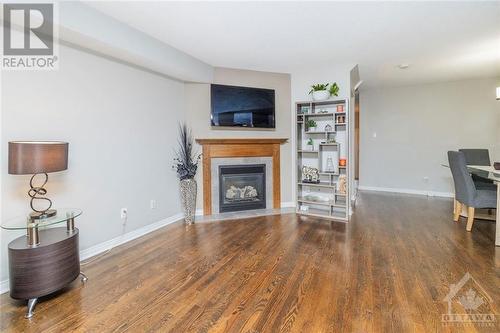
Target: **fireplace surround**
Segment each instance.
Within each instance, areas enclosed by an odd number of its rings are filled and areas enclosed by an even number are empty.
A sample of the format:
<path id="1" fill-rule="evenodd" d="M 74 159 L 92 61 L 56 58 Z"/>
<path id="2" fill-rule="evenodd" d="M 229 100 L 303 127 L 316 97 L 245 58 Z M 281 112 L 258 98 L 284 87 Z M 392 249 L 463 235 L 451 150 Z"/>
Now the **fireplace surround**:
<path id="1" fill-rule="evenodd" d="M 221 159 L 240 158 L 244 159 L 257 157 L 265 159 L 269 159 L 270 163 L 257 161 L 245 162 L 245 164 L 255 164 L 266 163 L 266 182 L 273 186 L 267 186 L 268 196 L 266 193 L 267 208 L 280 208 L 281 204 L 280 181 L 280 145 L 286 142 L 288 139 L 278 138 L 233 139 L 198 139 L 195 141 L 202 146 L 202 172 L 203 180 L 202 184 L 203 194 L 203 215 L 210 215 L 213 213 L 218 213 L 214 207 L 214 201 L 218 201 L 219 197 L 215 197 L 213 194 L 214 185 L 218 185 L 219 179 L 213 175 L 212 164 Z M 227 164 L 241 164 L 232 162 Z"/>

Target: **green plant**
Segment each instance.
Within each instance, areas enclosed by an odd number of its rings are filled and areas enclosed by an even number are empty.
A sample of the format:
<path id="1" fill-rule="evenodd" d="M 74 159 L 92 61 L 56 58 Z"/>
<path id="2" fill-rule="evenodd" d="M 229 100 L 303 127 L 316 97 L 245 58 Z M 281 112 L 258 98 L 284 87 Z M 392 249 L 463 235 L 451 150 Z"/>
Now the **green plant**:
<path id="1" fill-rule="evenodd" d="M 339 88 L 339 87 L 336 82 L 334 83 L 330 86 L 329 91 L 332 96 L 338 96 Z"/>
<path id="2" fill-rule="evenodd" d="M 311 138 L 309 138 L 308 142 L 307 140 L 307 145 L 311 145 L 312 147 L 313 143 L 313 139 Z"/>
<path id="3" fill-rule="evenodd" d="M 325 84 L 316 84 L 311 86 L 312 89 L 310 90 L 309 94 L 311 94 L 315 91 L 324 91 L 328 89 L 329 83 Z"/>
<path id="4" fill-rule="evenodd" d="M 179 137 L 178 142 L 179 146 L 175 153 L 174 163 L 173 168 L 176 169 L 178 175 L 181 180 L 190 179 L 194 178 L 197 171 L 197 167 L 201 154 L 196 155 L 193 151 L 193 138 L 190 129 L 189 130 L 185 124 L 179 124 Z"/>
<path id="5" fill-rule="evenodd" d="M 306 124 L 308 128 L 313 127 L 317 127 L 317 123 L 313 120 L 312 119 L 308 119 L 306 122 Z"/>

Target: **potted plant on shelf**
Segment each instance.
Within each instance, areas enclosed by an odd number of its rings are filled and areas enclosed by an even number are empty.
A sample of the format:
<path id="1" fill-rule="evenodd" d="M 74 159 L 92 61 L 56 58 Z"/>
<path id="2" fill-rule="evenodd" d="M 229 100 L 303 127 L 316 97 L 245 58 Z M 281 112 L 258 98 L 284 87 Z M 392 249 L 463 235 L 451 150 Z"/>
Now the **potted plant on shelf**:
<path id="1" fill-rule="evenodd" d="M 330 95 L 333 96 L 338 96 L 339 88 L 339 87 L 335 81 L 330 87 L 329 90 Z"/>
<path id="2" fill-rule="evenodd" d="M 309 132 L 313 132 L 316 131 L 317 125 L 317 124 L 314 120 L 310 119 L 309 118 L 306 122 L 307 127 Z"/>
<path id="3" fill-rule="evenodd" d="M 312 95 L 313 100 L 318 101 L 322 101 L 326 100 L 330 97 L 330 93 L 328 89 L 329 84 L 325 84 L 316 84 L 311 86 L 312 89 L 310 90 L 309 94 L 313 94 Z"/>
<path id="4" fill-rule="evenodd" d="M 195 154 L 193 151 L 193 139 L 190 131 L 185 124 L 179 124 L 179 131 L 178 148 L 175 153 L 173 169 L 174 167 L 180 180 L 180 185 L 181 203 L 183 208 L 185 223 L 188 225 L 194 223 L 194 219 L 196 207 L 197 184 L 194 178 L 196 174 L 199 160 L 200 160 L 201 154 Z"/>
<path id="5" fill-rule="evenodd" d="M 314 151 L 314 146 L 313 139 L 311 138 L 309 138 L 307 142 L 308 149 L 311 151 Z"/>

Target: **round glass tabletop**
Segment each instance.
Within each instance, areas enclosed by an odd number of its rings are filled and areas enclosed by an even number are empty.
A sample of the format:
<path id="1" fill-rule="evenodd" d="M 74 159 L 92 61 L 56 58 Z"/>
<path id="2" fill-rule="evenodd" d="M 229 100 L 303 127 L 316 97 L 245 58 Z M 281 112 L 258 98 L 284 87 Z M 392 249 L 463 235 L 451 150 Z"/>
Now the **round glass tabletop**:
<path id="1" fill-rule="evenodd" d="M 7 230 L 19 230 L 38 227 L 43 227 L 47 226 L 54 225 L 65 222 L 71 218 L 75 218 L 79 216 L 83 213 L 82 210 L 75 208 L 58 208 L 56 215 L 46 218 L 42 219 L 30 220 L 28 216 L 20 216 L 2 221 L 0 227 Z"/>

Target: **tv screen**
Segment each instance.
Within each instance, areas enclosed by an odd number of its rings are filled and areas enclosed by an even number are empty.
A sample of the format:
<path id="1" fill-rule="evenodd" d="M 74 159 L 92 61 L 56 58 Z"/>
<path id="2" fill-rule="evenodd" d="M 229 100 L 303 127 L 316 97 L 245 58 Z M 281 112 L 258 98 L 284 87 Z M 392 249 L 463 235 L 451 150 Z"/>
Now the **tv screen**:
<path id="1" fill-rule="evenodd" d="M 275 91 L 270 89 L 266 89 L 243 87 L 211 84 L 211 122 L 212 126 L 225 126 L 242 127 L 265 128 L 275 128 Z"/>

